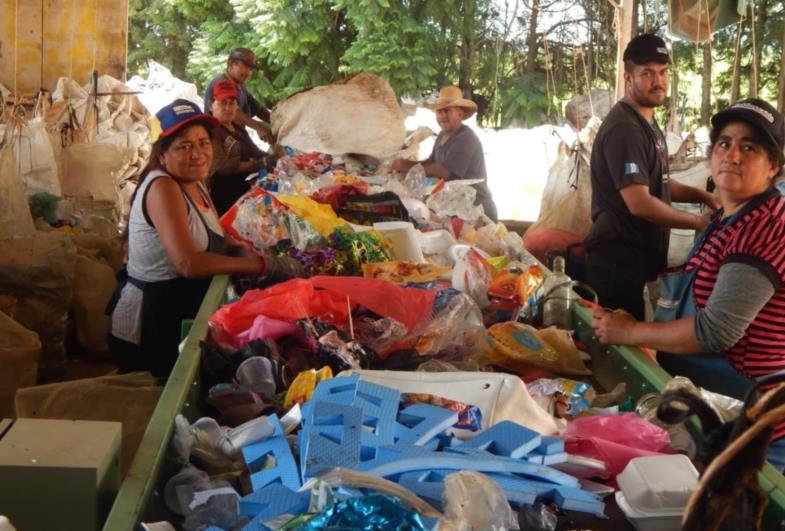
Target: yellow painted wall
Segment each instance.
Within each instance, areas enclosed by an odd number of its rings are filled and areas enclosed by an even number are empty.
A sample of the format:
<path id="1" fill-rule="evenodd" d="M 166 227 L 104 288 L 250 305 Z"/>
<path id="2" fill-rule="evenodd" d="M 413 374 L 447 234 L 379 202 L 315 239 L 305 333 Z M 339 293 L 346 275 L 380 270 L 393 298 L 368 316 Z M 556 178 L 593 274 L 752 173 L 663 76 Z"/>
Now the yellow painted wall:
<path id="1" fill-rule="evenodd" d="M 127 50 L 128 18 L 128 0 L 0 0 L 0 83 L 20 94 L 35 94 L 39 89 L 53 90 L 59 77 L 71 77 L 81 85 L 88 83 L 92 69 L 125 81 Z"/>

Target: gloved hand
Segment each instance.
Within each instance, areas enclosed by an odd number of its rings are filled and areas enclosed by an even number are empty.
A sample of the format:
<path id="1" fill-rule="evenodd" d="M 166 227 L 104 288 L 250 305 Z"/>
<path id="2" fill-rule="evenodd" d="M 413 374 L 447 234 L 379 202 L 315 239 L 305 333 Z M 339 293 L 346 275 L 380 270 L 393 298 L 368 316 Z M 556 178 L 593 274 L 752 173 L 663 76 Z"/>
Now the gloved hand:
<path id="1" fill-rule="evenodd" d="M 293 278 L 303 278 L 308 276 L 306 271 L 302 264 L 297 260 L 291 257 L 266 255 L 264 259 L 266 267 L 262 274 L 265 276 L 280 280 L 285 280 Z"/>

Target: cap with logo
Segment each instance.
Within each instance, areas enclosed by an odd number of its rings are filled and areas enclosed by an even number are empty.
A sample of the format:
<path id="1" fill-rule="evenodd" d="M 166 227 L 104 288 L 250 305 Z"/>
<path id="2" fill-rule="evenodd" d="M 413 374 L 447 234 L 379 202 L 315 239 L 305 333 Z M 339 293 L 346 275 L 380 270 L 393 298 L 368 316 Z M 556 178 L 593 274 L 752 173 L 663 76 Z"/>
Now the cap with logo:
<path id="1" fill-rule="evenodd" d="M 741 100 L 714 115 L 711 119 L 711 125 L 718 130 L 731 121 L 740 120 L 750 125 L 762 135 L 762 140 L 771 141 L 781 152 L 785 147 L 785 117 L 766 101 L 755 98 Z"/>
<path id="2" fill-rule="evenodd" d="M 260 67 L 256 60 L 256 56 L 250 49 L 246 48 L 237 48 L 229 55 L 229 60 L 238 60 L 240 61 L 250 68 L 259 69 Z"/>
<path id="3" fill-rule="evenodd" d="M 238 93 L 237 85 L 231 79 L 222 79 L 213 85 L 213 99 L 217 101 L 221 101 L 232 98 L 237 99 Z"/>
<path id="4" fill-rule="evenodd" d="M 198 105 L 190 101 L 183 99 L 177 99 L 160 109 L 155 115 L 160 128 L 160 132 L 155 139 L 172 136 L 177 132 L 187 125 L 197 122 L 203 122 L 206 126 L 211 127 L 219 125 L 219 121 L 215 118 L 202 112 Z M 154 125 L 153 129 L 157 129 Z"/>
<path id="5" fill-rule="evenodd" d="M 651 62 L 664 63 L 670 63 L 670 56 L 665 43 L 661 38 L 653 34 L 643 34 L 635 37 L 630 40 L 625 49 L 623 56 L 624 61 L 632 61 L 634 64 L 641 65 Z"/>

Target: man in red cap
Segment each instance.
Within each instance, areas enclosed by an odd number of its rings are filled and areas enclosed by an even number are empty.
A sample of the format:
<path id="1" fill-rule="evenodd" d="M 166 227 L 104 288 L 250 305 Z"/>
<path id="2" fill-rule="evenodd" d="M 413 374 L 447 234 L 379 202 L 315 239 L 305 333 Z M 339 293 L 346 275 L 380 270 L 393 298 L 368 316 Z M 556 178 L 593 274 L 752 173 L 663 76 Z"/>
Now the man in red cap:
<path id="1" fill-rule="evenodd" d="M 270 111 L 250 94 L 245 86 L 245 82 L 250 78 L 254 71 L 259 69 L 255 54 L 249 48 L 237 48 L 228 56 L 226 72 L 213 79 L 208 86 L 205 92 L 206 112 L 210 115 L 209 104 L 214 98 L 213 93 L 216 83 L 222 80 L 229 79 L 237 85 L 238 93 L 237 100 L 238 108 L 235 120 L 241 124 L 255 130 L 263 141 L 270 143 L 274 142 L 270 128 L 263 123 L 252 118 L 257 117 L 269 124 L 270 118 Z"/>

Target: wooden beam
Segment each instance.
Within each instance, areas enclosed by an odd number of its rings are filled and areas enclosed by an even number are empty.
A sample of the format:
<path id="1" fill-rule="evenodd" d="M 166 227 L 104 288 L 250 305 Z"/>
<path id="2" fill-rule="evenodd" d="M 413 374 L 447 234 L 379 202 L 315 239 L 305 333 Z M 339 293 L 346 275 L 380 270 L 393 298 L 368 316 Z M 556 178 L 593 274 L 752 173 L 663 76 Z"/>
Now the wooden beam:
<path id="1" fill-rule="evenodd" d="M 617 69 L 615 95 L 617 100 L 621 99 L 624 95 L 624 71 L 623 56 L 624 50 L 632 37 L 633 19 L 634 11 L 634 0 L 620 0 L 617 9 L 618 20 L 617 39 Z"/>

